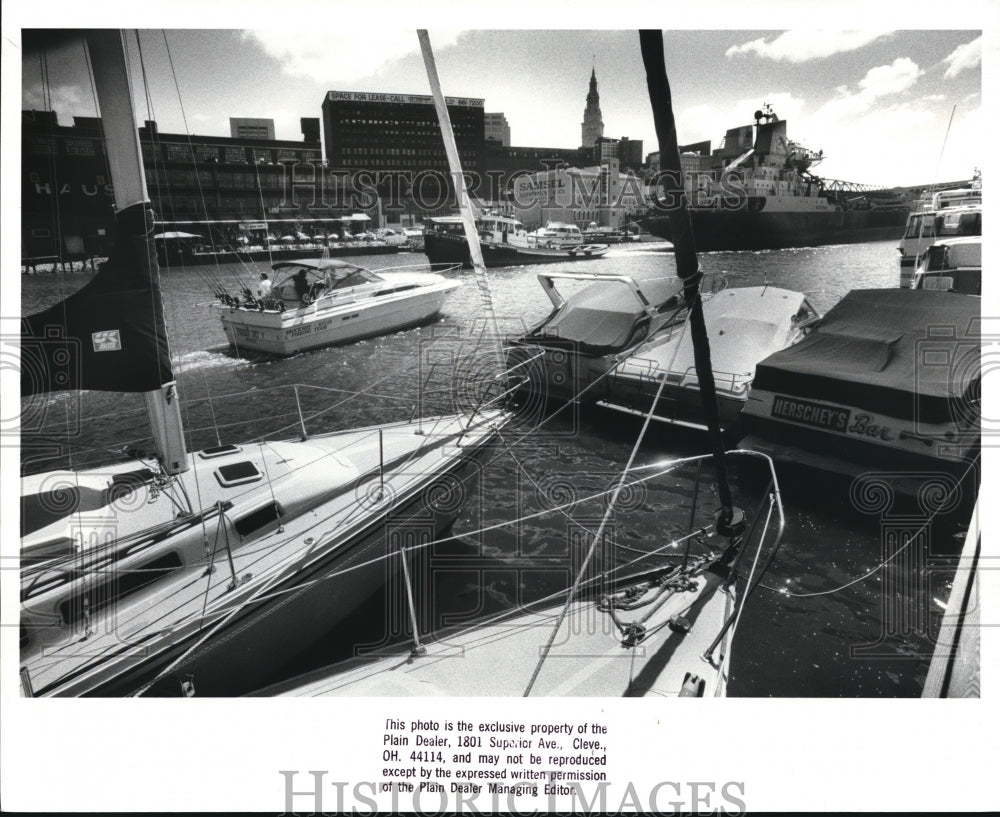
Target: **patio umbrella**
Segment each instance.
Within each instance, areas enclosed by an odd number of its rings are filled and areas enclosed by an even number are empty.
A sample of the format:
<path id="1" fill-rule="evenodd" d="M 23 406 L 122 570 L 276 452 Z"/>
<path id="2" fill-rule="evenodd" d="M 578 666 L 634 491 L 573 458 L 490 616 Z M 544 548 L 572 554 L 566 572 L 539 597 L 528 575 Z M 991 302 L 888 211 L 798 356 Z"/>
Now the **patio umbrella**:
<path id="1" fill-rule="evenodd" d="M 193 234 L 185 232 L 175 231 L 169 231 L 153 235 L 153 239 L 175 239 L 198 238 L 203 237 L 199 234 Z"/>

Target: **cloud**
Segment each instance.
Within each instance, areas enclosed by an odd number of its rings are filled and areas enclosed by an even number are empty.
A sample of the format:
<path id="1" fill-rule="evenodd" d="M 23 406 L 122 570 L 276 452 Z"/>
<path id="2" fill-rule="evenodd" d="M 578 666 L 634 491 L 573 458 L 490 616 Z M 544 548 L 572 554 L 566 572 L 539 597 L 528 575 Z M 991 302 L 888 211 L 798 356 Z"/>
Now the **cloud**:
<path id="1" fill-rule="evenodd" d="M 838 53 L 854 51 L 892 32 L 874 30 L 852 31 L 793 30 L 783 33 L 770 42 L 763 38 L 732 46 L 726 52 L 726 56 L 731 57 L 742 54 L 754 54 L 767 59 L 796 63 L 825 58 Z"/>
<path id="2" fill-rule="evenodd" d="M 80 86 L 70 85 L 59 85 L 49 88 L 47 92 L 43 89 L 43 84 L 39 83 L 22 89 L 22 110 L 53 110 L 66 117 L 79 116 L 97 116 L 96 104 L 92 96 L 83 96 Z M 69 124 L 69 121 L 64 119 L 61 124 Z"/>
<path id="3" fill-rule="evenodd" d="M 677 126 L 679 140 L 683 145 L 710 139 L 714 147 L 720 144 L 727 130 L 742 125 L 753 124 L 753 112 L 765 104 L 770 104 L 773 110 L 780 118 L 790 120 L 792 128 L 804 109 L 805 101 L 787 92 L 771 92 L 759 97 L 740 99 L 729 108 L 721 111 L 710 104 L 701 104 L 688 107 L 678 113 Z"/>
<path id="4" fill-rule="evenodd" d="M 870 99 L 874 99 L 881 96 L 898 94 L 910 88 L 924 72 L 910 58 L 898 58 L 890 65 L 885 65 L 872 68 L 859 83 L 862 95 Z"/>
<path id="5" fill-rule="evenodd" d="M 982 56 L 982 35 L 968 43 L 959 46 L 943 60 L 949 65 L 944 75 L 945 78 L 953 78 L 964 70 L 977 68 L 981 64 Z"/>
<path id="6" fill-rule="evenodd" d="M 851 119 L 870 110 L 881 98 L 889 96 L 896 97 L 911 88 L 924 73 L 917 64 L 908 58 L 898 58 L 890 65 L 878 66 L 869 70 L 867 74 L 857 84 L 858 91 L 853 92 L 846 86 L 840 86 L 837 90 L 838 96 L 822 105 L 816 113 L 814 120 L 826 127 L 836 127 L 849 124 Z"/>
<path id="7" fill-rule="evenodd" d="M 304 76 L 319 82 L 336 83 L 349 83 L 376 73 L 381 69 L 407 56 L 419 53 L 419 45 L 414 30 L 389 27 L 374 28 L 370 36 L 357 36 L 355 32 L 330 31 L 325 25 L 303 31 L 299 29 L 251 30 L 243 32 L 242 36 L 259 44 L 265 53 L 279 61 L 287 74 L 294 76 Z M 436 52 L 457 43 L 460 31 L 431 31 L 429 36 Z"/>

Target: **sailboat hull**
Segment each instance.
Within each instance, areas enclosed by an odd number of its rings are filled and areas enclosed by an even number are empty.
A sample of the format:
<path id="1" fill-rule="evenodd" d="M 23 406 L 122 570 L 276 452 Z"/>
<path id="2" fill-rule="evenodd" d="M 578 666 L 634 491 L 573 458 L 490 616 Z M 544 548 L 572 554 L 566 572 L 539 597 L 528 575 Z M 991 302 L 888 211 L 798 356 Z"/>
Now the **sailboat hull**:
<path id="1" fill-rule="evenodd" d="M 193 685 L 199 695 L 236 695 L 272 680 L 281 665 L 343 624 L 401 570 L 400 548 L 418 546 L 442 537 L 458 513 L 467 482 L 477 475 L 477 457 L 509 415 L 496 411 L 388 425 L 330 435 L 328 453 L 310 464 L 306 448 L 296 456 L 295 442 L 276 453 L 294 475 L 289 485 L 261 483 L 258 499 L 243 504 L 222 503 L 223 513 L 151 538 L 127 537 L 115 546 L 117 559 L 104 568 L 79 575 L 71 558 L 65 575 L 53 564 L 40 565 L 38 580 L 29 575 L 22 580 L 22 669 L 33 695 L 81 696 L 86 695 L 178 694 Z M 320 483 L 324 499 L 292 507 L 303 481 Z M 277 506 L 287 507 L 257 534 L 241 534 Z M 149 576 L 155 569 L 163 572 L 136 593 L 125 590 L 138 577 Z M 205 476 L 211 481 L 223 470 L 211 464 Z"/>

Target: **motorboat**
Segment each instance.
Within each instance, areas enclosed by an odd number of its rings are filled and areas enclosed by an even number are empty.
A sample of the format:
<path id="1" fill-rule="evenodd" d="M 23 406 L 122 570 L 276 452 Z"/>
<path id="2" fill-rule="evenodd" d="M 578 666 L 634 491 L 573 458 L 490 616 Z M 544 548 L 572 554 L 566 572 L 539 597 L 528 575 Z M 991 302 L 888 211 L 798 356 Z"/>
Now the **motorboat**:
<path id="1" fill-rule="evenodd" d="M 440 507 L 433 488 L 441 480 L 460 479 L 508 420 L 503 379 L 489 383 L 472 411 L 377 425 L 333 434 L 310 435 L 301 409 L 295 438 L 228 444 L 188 453 L 181 412 L 181 396 L 173 373 L 151 226 L 154 219 L 146 189 L 123 34 L 112 30 L 88 30 L 85 35 L 114 175 L 115 228 L 110 258 L 87 285 L 52 307 L 21 319 L 22 397 L 46 399 L 51 391 L 144 393 L 152 434 L 149 450 L 127 452 L 110 465 L 21 475 L 20 676 L 24 696 L 231 695 L 260 686 L 276 667 L 342 624 L 400 567 L 397 542 L 440 535 L 459 510 L 453 503 Z M 362 287 L 386 287 L 366 279 Z M 323 268 L 338 276 L 344 267 Z"/>
<path id="2" fill-rule="evenodd" d="M 921 253 L 916 262 L 912 285 L 912 289 L 932 289 L 963 293 L 969 295 L 981 296 L 982 282 L 982 239 L 978 236 L 974 237 L 943 239 L 937 241 Z"/>
<path id="3" fill-rule="evenodd" d="M 248 289 L 236 297 L 224 291 L 217 293 L 221 321 L 228 340 L 236 350 L 288 355 L 325 346 L 348 343 L 426 323 L 439 314 L 447 297 L 461 282 L 438 273 L 416 271 L 415 266 L 374 271 L 336 259 L 321 258 L 280 262 L 272 266 L 274 281 L 268 297 L 256 298 Z"/>
<path id="4" fill-rule="evenodd" d="M 922 196 L 914 210 L 908 216 L 905 229 L 898 247 L 900 255 L 900 288 L 910 288 L 919 257 L 932 244 L 942 239 L 961 237 L 980 237 L 982 233 L 982 187 L 981 178 L 978 172 L 968 187 L 932 191 Z"/>
<path id="5" fill-rule="evenodd" d="M 727 429 L 736 425 L 741 410 L 749 394 L 756 364 L 773 353 L 798 342 L 820 317 L 802 293 L 766 285 L 720 290 L 705 301 L 704 316 L 712 347 L 712 367 L 722 426 Z M 667 327 L 619 363 L 605 379 L 604 397 L 598 404 L 604 407 L 642 416 L 648 412 L 655 397 L 659 395 L 654 418 L 673 424 L 705 430 L 706 424 L 701 405 L 691 337 L 686 323 L 675 323 Z"/>
<path id="6" fill-rule="evenodd" d="M 609 275 L 579 272 L 542 272 L 537 278 L 554 307 L 549 314 L 525 333 L 509 339 L 509 361 L 527 363 L 531 388 L 537 396 L 558 401 L 593 402 L 606 396 L 606 378 L 625 359 L 632 355 L 639 346 L 669 329 L 683 325 L 688 310 L 680 297 L 679 283 L 673 274 L 664 272 L 644 272 L 631 275 Z M 569 297 L 559 288 L 559 284 L 577 285 L 587 284 Z"/>
<path id="7" fill-rule="evenodd" d="M 980 298 L 938 290 L 865 289 L 852 291 L 826 313 L 803 341 L 771 355 L 757 365 L 751 392 L 741 414 L 746 437 L 741 444 L 783 461 L 825 472 L 856 477 L 870 470 L 885 472 L 887 479 L 907 473 L 945 472 L 962 478 L 972 469 L 980 447 Z"/>
<path id="8" fill-rule="evenodd" d="M 577 225 L 563 222 L 548 222 L 545 227 L 540 228 L 530 234 L 534 239 L 536 246 L 554 249 L 571 249 L 584 244 L 583 234 Z"/>

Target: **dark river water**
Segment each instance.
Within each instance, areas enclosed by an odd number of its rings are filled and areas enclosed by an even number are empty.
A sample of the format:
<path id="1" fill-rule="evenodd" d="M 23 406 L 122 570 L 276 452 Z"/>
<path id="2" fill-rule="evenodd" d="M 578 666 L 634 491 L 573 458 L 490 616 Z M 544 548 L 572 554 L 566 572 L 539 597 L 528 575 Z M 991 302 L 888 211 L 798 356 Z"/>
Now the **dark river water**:
<path id="1" fill-rule="evenodd" d="M 855 510 L 845 484 L 801 484 L 783 484 L 787 525 L 783 547 L 742 617 L 735 641 L 730 696 L 919 696 L 958 548 L 960 519 L 942 519 L 924 527 L 925 518 Z M 256 270 L 234 266 L 163 270 L 162 280 L 173 361 L 193 448 L 266 436 L 293 436 L 298 430 L 294 384 L 311 433 L 406 418 L 415 410 L 428 413 L 468 408 L 472 398 L 468 383 L 492 369 L 491 322 L 470 272 L 456 274 L 466 284 L 451 295 L 437 323 L 350 345 L 300 354 L 288 359 L 246 359 L 228 349 L 217 311 L 210 308 L 213 278 L 235 288 L 237 279 L 256 280 Z M 484 468 L 453 531 L 470 539 L 484 566 L 451 567 L 434 575 L 432 618 L 453 611 L 489 610 L 512 603 L 545 585 L 552 553 L 565 552 L 568 521 L 561 512 L 479 534 L 479 528 L 513 520 L 542 507 L 540 495 L 556 502 L 611 487 L 632 449 L 641 423 L 598 411 L 566 411 L 535 429 L 537 419 L 518 422 Z M 823 314 L 851 288 L 896 287 L 899 273 L 895 241 L 792 250 L 703 254 L 700 259 L 705 273 L 725 277 L 730 287 L 768 283 L 805 292 Z M 115 457 L 126 443 L 145 439 L 146 420 L 138 399 L 93 392 L 81 396 L 53 395 L 28 407 L 32 426 L 45 429 L 37 437 L 25 436 L 24 457 L 69 451 L 74 465 Z M 501 333 L 520 331 L 551 309 L 532 267 L 490 270 L 492 298 Z M 674 275 L 673 256 L 647 247 L 614 248 L 603 260 L 546 267 L 625 274 L 646 270 Z M 83 285 L 89 273 L 22 275 L 22 309 L 28 314 Z M 660 429 L 648 436 L 636 460 L 641 464 L 675 454 L 702 453 L 699 439 Z M 626 535 L 654 535 L 659 517 L 670 510 L 672 486 L 650 487 Z M 286 671 L 300 671 L 334 658 L 344 636 L 332 636 Z M 404 253 L 347 259 L 374 269 L 425 262 L 424 255 Z M 923 530 L 922 549 L 881 565 L 903 531 Z M 35 467 L 67 463 L 63 459 L 38 460 Z M 545 569 L 525 567 L 536 554 Z M 72 448 L 55 443 L 69 431 Z"/>

